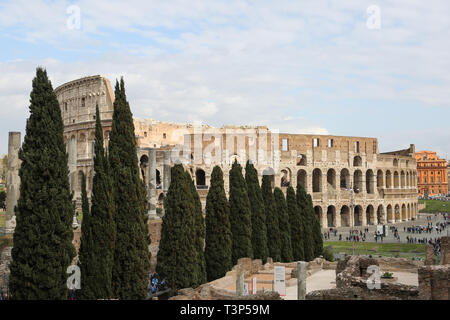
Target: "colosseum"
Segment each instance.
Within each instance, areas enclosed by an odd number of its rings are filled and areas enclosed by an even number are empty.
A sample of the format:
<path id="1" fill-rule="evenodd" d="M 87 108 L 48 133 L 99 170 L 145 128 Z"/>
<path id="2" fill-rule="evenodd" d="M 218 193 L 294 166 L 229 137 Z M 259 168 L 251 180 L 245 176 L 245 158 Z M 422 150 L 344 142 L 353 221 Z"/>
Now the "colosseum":
<path id="1" fill-rule="evenodd" d="M 224 126 L 216 129 L 211 126 L 162 122 L 150 119 L 143 120 L 134 118 L 138 158 L 142 177 L 147 186 L 149 216 L 155 218 L 161 214 L 164 197 L 170 183 L 170 166 L 181 161 L 194 180 L 204 206 L 212 170 L 215 165 L 221 166 L 224 172 L 225 186 L 228 191 L 228 173 L 234 160 L 244 165 L 248 159 L 255 165 L 261 181 L 263 175 L 270 175 L 274 186 L 280 187 L 284 192 L 290 184 L 295 187 L 299 181 L 312 196 L 314 208 L 322 227 L 347 227 L 391 223 L 414 219 L 418 212 L 417 169 L 413 143 L 408 149 L 383 153 L 379 152 L 377 138 L 323 135 L 279 133 L 262 126 Z M 66 83 L 55 89 L 60 106 L 65 127 L 64 134 L 69 160 L 70 182 L 78 209 L 81 204 L 81 181 L 82 173 L 86 174 L 89 198 L 93 177 L 93 149 L 95 133 L 95 108 L 98 104 L 107 147 L 112 121 L 114 96 L 109 80 L 98 75 L 83 78 Z"/>

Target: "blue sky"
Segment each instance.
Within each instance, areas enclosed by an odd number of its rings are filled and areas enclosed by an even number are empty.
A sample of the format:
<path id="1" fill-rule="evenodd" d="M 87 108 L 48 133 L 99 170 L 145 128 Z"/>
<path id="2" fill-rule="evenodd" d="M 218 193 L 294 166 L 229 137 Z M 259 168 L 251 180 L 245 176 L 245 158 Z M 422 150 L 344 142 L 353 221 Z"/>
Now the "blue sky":
<path id="1" fill-rule="evenodd" d="M 437 151 L 441 157 L 450 157 L 450 18 L 450 1 L 424 1 L 416 0 L 378 1 L 351 0 L 343 1 L 306 0 L 298 1 L 153 1 L 82 1 L 0 0 L 0 153 L 7 153 L 7 131 L 24 131 L 32 79 L 37 66 L 45 66 L 55 87 L 69 80 L 100 73 L 112 81 L 124 75 L 129 100 L 134 117 L 181 122 L 201 122 L 216 126 L 227 124 L 250 124 L 267 125 L 282 132 L 327 134 L 378 137 L 381 152 L 406 148 L 413 142 L 417 148 Z M 76 17 L 68 8 L 80 9 L 80 28 L 69 28 Z M 367 9 L 372 5 L 378 6 L 379 16 Z M 372 21 L 380 21 L 380 28 L 370 28 Z"/>

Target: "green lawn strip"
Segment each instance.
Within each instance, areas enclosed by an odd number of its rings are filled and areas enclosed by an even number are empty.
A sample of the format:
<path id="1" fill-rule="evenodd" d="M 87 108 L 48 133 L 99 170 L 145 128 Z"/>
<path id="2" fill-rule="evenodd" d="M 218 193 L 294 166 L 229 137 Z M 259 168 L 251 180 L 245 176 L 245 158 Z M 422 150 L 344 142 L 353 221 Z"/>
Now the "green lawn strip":
<path id="1" fill-rule="evenodd" d="M 407 258 L 418 257 L 425 258 L 425 246 L 422 244 L 408 244 L 386 243 L 360 243 L 355 243 L 355 254 L 362 255 L 367 255 L 393 257 L 403 257 Z M 332 253 L 343 253 L 352 254 L 352 242 L 346 242 L 324 241 L 324 247 L 331 246 Z"/>
<path id="2" fill-rule="evenodd" d="M 419 203 L 423 204 L 423 203 L 427 204 L 425 208 L 418 212 L 425 213 L 450 212 L 450 203 L 449 201 L 435 200 L 419 200 Z"/>

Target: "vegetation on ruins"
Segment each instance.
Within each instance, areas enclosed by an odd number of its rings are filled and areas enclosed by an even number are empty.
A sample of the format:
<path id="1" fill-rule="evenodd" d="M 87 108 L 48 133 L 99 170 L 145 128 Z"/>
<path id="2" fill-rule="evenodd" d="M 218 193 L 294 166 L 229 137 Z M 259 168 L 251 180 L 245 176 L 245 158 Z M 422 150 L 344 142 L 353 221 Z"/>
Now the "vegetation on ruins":
<path id="1" fill-rule="evenodd" d="M 276 209 L 275 200 L 274 196 L 272 192 L 271 176 L 267 175 L 263 175 L 261 189 L 262 189 L 262 193 L 266 215 L 267 239 L 267 243 L 269 252 L 269 256 L 275 261 L 281 261 L 281 245 L 279 224 L 278 213 Z"/>
<path id="2" fill-rule="evenodd" d="M 114 260 L 114 246 L 116 230 L 114 219 L 114 205 L 112 189 L 112 184 L 107 156 L 105 155 L 103 134 L 98 105 L 96 108 L 96 123 L 94 153 L 94 173 L 91 200 L 92 205 L 90 211 L 85 186 L 85 178 L 83 173 L 83 179 L 84 183 L 82 189 L 83 193 L 82 198 L 83 215 L 81 243 L 79 255 L 81 274 L 81 284 L 80 299 L 108 299 L 113 297 L 112 286 L 112 271 Z"/>
<path id="3" fill-rule="evenodd" d="M 232 238 L 230 222 L 230 209 L 224 187 L 223 172 L 219 166 L 214 166 L 211 176 L 211 185 L 206 200 L 206 239 L 205 256 L 207 271 L 207 277 L 208 281 L 212 281 L 222 277 L 232 268 Z"/>
<path id="4" fill-rule="evenodd" d="M 310 261 L 314 259 L 314 242 L 312 229 L 311 222 L 312 224 L 311 213 L 312 205 L 309 204 L 307 194 L 302 184 L 298 181 L 297 188 L 296 198 L 297 200 L 297 204 L 300 210 L 301 218 L 301 222 L 303 227 L 304 237 L 304 261 Z"/>
<path id="5" fill-rule="evenodd" d="M 148 230 L 146 213 L 147 209 L 146 190 L 144 183 L 140 178 L 137 155 L 133 120 L 129 105 L 126 99 L 123 77 L 115 86 L 115 96 L 113 118 L 109 144 L 109 160 L 114 191 L 113 196 L 115 204 L 115 212 L 116 236 L 112 277 L 113 293 L 116 298 L 125 299 L 143 299 L 147 298 L 148 282 L 148 273 L 150 269 L 150 255 L 148 247 L 150 242 Z"/>
<path id="6" fill-rule="evenodd" d="M 314 210 L 313 205 L 312 199 L 310 194 L 308 194 L 307 197 L 307 206 L 309 214 L 309 225 L 311 229 L 313 238 L 314 248 L 314 257 L 319 257 L 323 252 L 323 243 L 322 232 L 320 224 L 319 219 L 316 215 Z"/>
<path id="7" fill-rule="evenodd" d="M 294 188 L 290 185 L 287 190 L 286 200 L 290 226 L 291 230 L 291 241 L 293 256 L 294 261 L 304 261 L 304 232 L 302 220 L 300 210 L 297 204 L 296 195 Z"/>
<path id="8" fill-rule="evenodd" d="M 266 217 L 261 188 L 259 184 L 257 171 L 254 166 L 250 161 L 247 161 L 245 172 L 245 177 L 251 209 L 252 242 L 253 255 L 254 259 L 261 259 L 265 263 L 269 254 L 267 243 L 267 236 Z"/>
<path id="9" fill-rule="evenodd" d="M 72 223 L 75 210 L 69 183 L 68 161 L 63 136 L 63 124 L 59 104 L 46 71 L 38 67 L 32 83 L 33 88 L 30 97 L 30 116 L 27 121 L 26 128 L 26 133 L 22 147 L 19 153 L 19 159 L 23 161 L 18 173 L 21 180 L 20 189 L 20 196 L 15 210 L 16 220 L 16 226 L 13 239 L 12 260 L 10 267 L 11 272 L 9 280 L 11 298 L 19 300 L 54 300 L 67 299 L 68 292 L 66 271 L 76 253 L 72 243 L 73 237 Z"/>
<path id="10" fill-rule="evenodd" d="M 194 238 L 196 250 L 197 258 L 196 267 L 199 269 L 195 272 L 198 274 L 198 279 L 197 286 L 207 282 L 206 265 L 204 253 L 205 239 L 206 230 L 205 227 L 205 222 L 202 211 L 202 206 L 200 198 L 197 191 L 193 179 L 187 171 L 185 173 L 188 180 L 195 207 L 194 208 L 194 228 L 195 233 Z"/>
<path id="11" fill-rule="evenodd" d="M 199 284 L 201 276 L 199 274 L 198 259 L 197 250 L 196 238 L 197 234 L 195 213 L 196 206 L 188 177 L 181 164 L 177 164 L 171 168 L 171 181 L 164 204 L 165 214 L 162 219 L 161 239 L 157 256 L 157 263 L 156 270 L 160 277 L 168 282 L 168 284 L 173 290 L 184 288 L 195 287 Z"/>
<path id="12" fill-rule="evenodd" d="M 288 210 L 285 197 L 281 189 L 277 187 L 274 190 L 274 195 L 276 207 L 276 211 L 278 216 L 280 236 L 281 254 L 281 262 L 290 262 L 294 261 L 293 256 L 291 241 L 291 228 L 289 222 L 289 217 Z"/>
<path id="13" fill-rule="evenodd" d="M 253 254 L 251 238 L 252 227 L 251 226 L 251 213 L 250 202 L 248 196 L 246 183 L 242 173 L 242 166 L 235 160 L 229 173 L 229 192 L 230 214 L 230 222 L 232 234 L 232 257 L 233 265 L 237 264 L 237 260 L 244 257 L 253 258 Z"/>

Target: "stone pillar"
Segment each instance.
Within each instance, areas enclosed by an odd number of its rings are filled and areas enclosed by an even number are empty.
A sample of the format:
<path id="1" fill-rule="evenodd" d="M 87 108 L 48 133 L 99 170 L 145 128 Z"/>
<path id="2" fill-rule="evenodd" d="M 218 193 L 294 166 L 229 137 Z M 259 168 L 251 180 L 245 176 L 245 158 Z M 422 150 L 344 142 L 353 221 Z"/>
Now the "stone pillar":
<path id="1" fill-rule="evenodd" d="M 171 155 L 170 150 L 166 150 L 168 151 L 164 151 L 164 155 L 163 174 L 163 188 L 164 194 L 166 194 L 168 190 L 170 183 L 170 176 L 171 172 L 170 159 Z"/>
<path id="2" fill-rule="evenodd" d="M 147 189 L 148 189 L 149 212 L 148 213 L 149 217 L 157 218 L 156 211 L 156 149 L 150 149 L 149 152 L 149 163 L 148 178 L 149 180 Z"/>
<path id="3" fill-rule="evenodd" d="M 365 227 L 366 225 L 367 227 L 367 219 L 366 212 L 367 208 L 364 210 L 363 208 L 362 210 L 360 218 L 361 218 L 361 226 Z"/>
<path id="4" fill-rule="evenodd" d="M 305 300 L 306 298 L 306 262 L 302 261 L 298 261 L 300 262 L 297 262 L 297 285 L 298 287 L 297 300 Z"/>
<path id="5" fill-rule="evenodd" d="M 236 295 L 239 296 L 243 296 L 244 294 L 244 272 L 241 270 L 237 270 L 236 276 L 237 274 L 236 283 Z"/>
<path id="6" fill-rule="evenodd" d="M 75 137 L 74 139 L 70 138 L 67 143 L 68 143 L 68 159 L 69 177 L 70 187 L 73 192 L 75 190 L 77 163 L 77 140 Z"/>
<path id="7" fill-rule="evenodd" d="M 20 163 L 18 154 L 21 146 L 21 132 L 9 132 L 8 149 L 8 158 L 7 177 L 6 186 L 7 190 L 6 207 L 7 205 L 5 224 L 5 233 L 14 233 L 14 231 L 16 224 L 14 212 L 14 207 L 16 206 L 20 191 L 20 179 L 18 174 Z"/>

